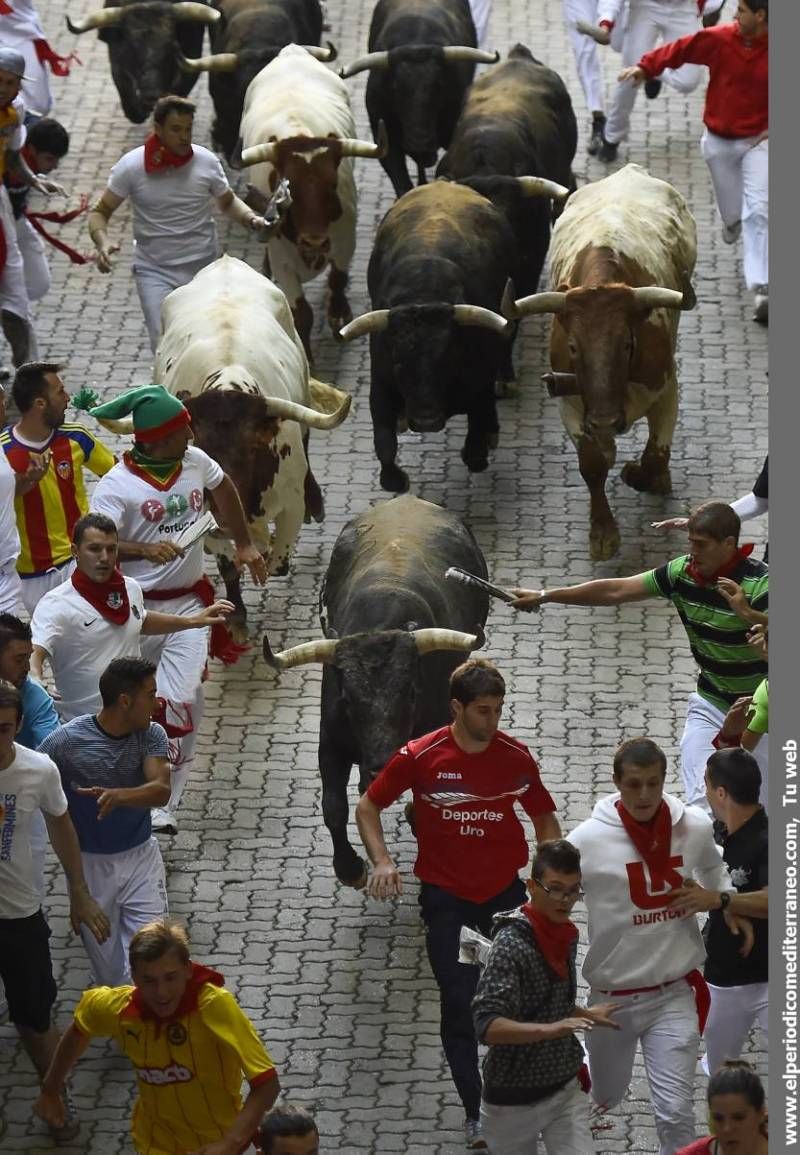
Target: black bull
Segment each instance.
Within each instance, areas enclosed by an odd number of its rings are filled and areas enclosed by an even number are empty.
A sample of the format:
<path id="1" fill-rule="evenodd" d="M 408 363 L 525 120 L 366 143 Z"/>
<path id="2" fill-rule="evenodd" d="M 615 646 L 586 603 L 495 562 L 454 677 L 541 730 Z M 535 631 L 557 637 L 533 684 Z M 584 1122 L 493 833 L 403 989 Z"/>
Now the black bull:
<path id="1" fill-rule="evenodd" d="M 489 599 L 483 591 L 444 580 L 445 570 L 454 565 L 486 577 L 485 560 L 471 533 L 455 515 L 414 497 L 405 496 L 377 506 L 347 523 L 335 544 L 319 601 L 325 640 L 273 655 L 265 636 L 264 658 L 279 669 L 307 662 L 323 662 L 319 756 L 324 821 L 332 836 L 335 875 L 346 885 L 363 886 L 367 869 L 348 839 L 348 782 L 353 764 L 359 765 L 361 793 L 395 752 L 410 739 L 436 729 L 449 721 L 448 679 L 452 671 L 468 657 L 469 649 L 482 644 Z"/>

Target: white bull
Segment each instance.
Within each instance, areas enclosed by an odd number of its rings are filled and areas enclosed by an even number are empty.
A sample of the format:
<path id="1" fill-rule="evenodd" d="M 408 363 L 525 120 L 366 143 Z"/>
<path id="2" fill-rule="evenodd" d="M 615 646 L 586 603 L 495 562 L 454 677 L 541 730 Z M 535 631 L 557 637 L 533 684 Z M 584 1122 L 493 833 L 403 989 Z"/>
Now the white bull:
<path id="1" fill-rule="evenodd" d="M 242 165 L 253 166 L 254 207 L 262 210 L 281 179 L 288 179 L 292 202 L 277 233 L 272 236 L 267 247 L 265 270 L 285 292 L 293 311 L 295 323 L 309 357 L 313 314 L 303 294 L 303 285 L 329 267 L 328 321 L 335 336 L 352 317 L 346 294 L 348 271 L 355 250 L 357 197 L 353 171 L 354 156 L 380 158 L 386 148 L 355 139 L 355 127 L 346 84 L 299 45 L 288 45 L 256 75 L 247 90 L 241 124 Z"/>
<path id="2" fill-rule="evenodd" d="M 350 396 L 310 378 L 307 360 L 284 293 L 241 260 L 225 255 L 199 272 L 190 283 L 167 296 L 162 311 L 163 332 L 155 356 L 155 379 L 184 401 L 191 413 L 195 442 L 219 462 L 238 487 L 253 541 L 266 557 L 271 574 L 285 572 L 307 510 L 319 521 L 323 517 L 322 499 L 306 457 L 307 427 L 330 430 L 342 422 L 350 409 Z M 207 544 L 217 555 L 229 596 L 237 605 L 236 624 L 239 633 L 245 621 L 237 572 L 230 562 L 231 545 L 226 534 L 207 538 Z"/>

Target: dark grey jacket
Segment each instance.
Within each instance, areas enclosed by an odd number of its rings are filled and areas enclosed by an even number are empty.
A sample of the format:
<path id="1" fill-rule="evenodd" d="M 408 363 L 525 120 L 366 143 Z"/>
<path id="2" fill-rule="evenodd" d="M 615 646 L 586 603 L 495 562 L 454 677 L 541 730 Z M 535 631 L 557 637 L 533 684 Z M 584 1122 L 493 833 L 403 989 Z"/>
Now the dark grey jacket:
<path id="1" fill-rule="evenodd" d="M 473 1019 L 478 1040 L 484 1041 L 486 1030 L 494 1019 L 502 1017 L 521 1022 L 550 1023 L 569 1017 L 575 1003 L 577 986 L 575 962 L 577 940 L 572 949 L 567 978 L 562 980 L 546 963 L 539 949 L 529 922 L 521 910 L 497 914 L 493 921 L 493 944 L 472 1004 Z M 562 1038 L 526 1045 L 490 1045 L 483 1067 L 483 1098 L 488 1103 L 498 1105 L 517 1105 L 535 1102 L 557 1092 L 575 1078 L 583 1063 L 582 1047 L 573 1033 Z"/>

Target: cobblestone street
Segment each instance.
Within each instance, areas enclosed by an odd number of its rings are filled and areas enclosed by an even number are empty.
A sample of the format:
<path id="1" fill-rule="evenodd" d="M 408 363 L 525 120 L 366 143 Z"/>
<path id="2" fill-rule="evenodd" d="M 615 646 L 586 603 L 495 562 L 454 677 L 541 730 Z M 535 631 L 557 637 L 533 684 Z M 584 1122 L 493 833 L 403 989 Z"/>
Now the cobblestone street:
<path id="1" fill-rule="evenodd" d="M 405 888 L 403 899 L 382 905 L 336 883 L 321 810 L 317 755 L 320 665 L 275 674 L 261 659 L 261 636 L 267 629 L 274 650 L 319 637 L 317 594 L 333 544 L 345 521 L 387 495 L 379 489 L 368 403 L 369 343 L 336 344 L 324 323 L 322 279 L 311 286 L 317 376 L 354 394 L 351 416 L 338 430 L 311 434 L 310 457 L 325 496 L 326 520 L 303 527 L 288 577 L 272 578 L 266 593 L 245 586 L 253 647 L 235 667 L 211 666 L 196 774 L 183 796 L 178 836 L 162 839 L 172 916 L 187 920 L 196 958 L 221 970 L 276 1061 L 285 1095 L 315 1112 L 325 1153 L 461 1155 L 462 1112 L 439 1045 L 437 992 L 427 962 L 412 870 L 415 846 L 398 803 L 384 815 L 388 845 L 399 853 Z M 686 100 L 665 87 L 658 100 L 637 102 L 630 140 L 621 146 L 619 164 L 633 160 L 676 186 L 690 203 L 698 224 L 697 309 L 681 315 L 679 346 L 681 402 L 672 458 L 673 495 L 666 499 L 638 494 L 621 483 L 618 469 L 645 444 L 644 422 L 620 441 L 608 492 L 623 535 L 620 555 L 598 564 L 588 557 L 588 495 L 558 414 L 539 379 L 547 367 L 547 317 L 524 320 L 517 347 L 520 393 L 499 403 L 500 443 L 485 474 L 468 475 L 459 455 L 466 419 L 456 417 L 442 434 L 402 435 L 400 453 L 415 493 L 461 514 L 478 538 L 495 582 L 536 587 L 639 572 L 683 551 L 683 536 L 651 530 L 650 524 L 710 497 L 732 499 L 750 490 L 763 461 L 767 437 L 767 332 L 751 321 L 752 302 L 741 278 L 741 245 L 725 247 L 706 167 L 700 155 L 702 90 Z M 490 607 L 485 655 L 497 661 L 510 684 L 502 727 L 530 746 L 557 804 L 565 834 L 588 815 L 596 797 L 611 791 L 611 755 L 622 738 L 646 733 L 668 751 L 668 789 L 679 794 L 678 745 L 695 669 L 679 617 L 666 602 L 656 601 L 615 610 L 545 607 L 540 615 L 516 615 L 497 601 Z M 67 388 L 89 385 L 108 398 L 126 387 L 151 381 L 148 343 L 130 270 L 130 214 L 125 206 L 113 218 L 110 237 L 124 246 L 110 278 L 52 253 L 54 283 L 36 322 L 42 357 L 68 361 Z M 42 0 L 40 14 L 54 48 L 77 50 L 84 64 L 65 80 L 54 79 L 55 114 L 71 132 L 72 147 L 58 177 L 74 194 L 99 194 L 117 157 L 144 141 L 145 128 L 125 121 L 109 73 L 106 47 L 92 33 L 73 39 L 64 27 L 65 0 Z M 560 0 L 494 0 L 488 47 L 505 52 L 518 41 L 561 73 L 570 89 L 581 132 L 575 167 L 580 185 L 608 171 L 584 152 L 589 120 L 565 35 Z M 95 1043 L 78 1067 L 72 1086 L 83 1123 L 80 1144 L 62 1151 L 104 1155 L 131 1152 L 127 1131 L 135 1087 L 129 1064 L 110 1047 Z M 46 1153 L 54 1148 L 30 1109 L 36 1093 L 33 1072 L 7 1023 L 0 1027 L 0 1109 L 9 1123 L 2 1150 Z M 84 952 L 68 928 L 63 877 L 50 863 L 48 908 L 59 990 L 58 1023 L 64 1025 L 88 978 Z M 377 162 L 358 159 L 359 241 L 349 294 L 354 315 L 369 309 L 365 271 L 375 227 L 392 202 L 392 188 Z M 647 1085 L 638 1059 L 631 1093 L 598 1136 L 602 1155 L 658 1151 Z M 343 64 L 365 51 L 372 0 L 329 0 L 330 34 Z M 225 249 L 257 266 L 263 250 L 225 220 L 218 226 Z M 212 108 L 203 76 L 191 96 L 199 101 L 194 138 L 208 145 Z M 363 74 L 349 82 L 360 137 L 369 139 Z M 767 530 L 763 519 L 745 527 L 761 557 Z M 85 225 L 72 224 L 58 234 L 88 249 Z M 603 58 L 608 89 L 621 59 L 608 49 Z M 704 1077 L 697 1075 L 697 1118 L 705 1119 Z M 90 11 L 88 0 L 71 0 L 73 18 Z M 355 771 L 350 790 L 351 808 L 357 798 Z"/>

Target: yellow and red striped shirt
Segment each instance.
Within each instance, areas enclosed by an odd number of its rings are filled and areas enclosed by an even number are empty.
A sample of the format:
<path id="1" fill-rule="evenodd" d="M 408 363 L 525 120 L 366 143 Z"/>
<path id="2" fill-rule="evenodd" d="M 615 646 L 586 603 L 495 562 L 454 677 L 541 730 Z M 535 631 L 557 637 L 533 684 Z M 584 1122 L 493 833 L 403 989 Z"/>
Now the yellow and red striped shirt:
<path id="1" fill-rule="evenodd" d="M 52 453 L 48 469 L 38 484 L 22 496 L 15 497 L 15 512 L 21 547 L 17 567 L 20 577 L 32 577 L 64 564 L 70 559 L 72 532 L 76 521 L 89 510 L 83 475 L 84 465 L 99 478 L 108 472 L 116 462 L 109 449 L 80 424 L 65 424 L 55 430 L 46 445 L 40 448 L 32 448 L 15 438 L 13 426 L 8 426 L 0 435 L 0 443 L 15 474 L 23 474 L 27 471 L 31 453 Z"/>
<path id="2" fill-rule="evenodd" d="M 84 993 L 74 1013 L 74 1023 L 85 1035 L 113 1038 L 135 1068 L 139 1091 L 131 1126 L 132 1139 L 138 1155 L 185 1155 L 222 1138 L 242 1108 L 241 1087 L 243 1075 L 252 1088 L 276 1076 L 274 1065 L 249 1020 L 231 993 L 216 983 L 223 980 L 214 972 L 206 971 L 214 977 L 200 986 L 195 1000 L 188 1010 L 165 1023 L 139 1011 L 135 986 L 94 988 Z"/>

